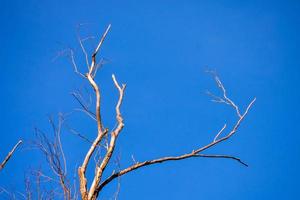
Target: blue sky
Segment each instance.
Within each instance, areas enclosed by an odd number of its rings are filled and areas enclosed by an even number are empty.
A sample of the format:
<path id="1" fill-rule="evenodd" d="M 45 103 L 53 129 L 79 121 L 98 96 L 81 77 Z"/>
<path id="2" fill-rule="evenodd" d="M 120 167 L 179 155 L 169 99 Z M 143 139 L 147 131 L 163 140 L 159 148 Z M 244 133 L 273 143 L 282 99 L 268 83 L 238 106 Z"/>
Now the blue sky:
<path id="1" fill-rule="evenodd" d="M 132 155 L 139 161 L 167 155 L 175 155 L 187 152 L 211 141 L 215 134 L 225 123 L 232 124 L 235 118 L 233 110 L 223 105 L 212 103 L 209 97 L 204 94 L 206 90 L 217 92 L 216 87 L 211 77 L 204 72 L 207 68 L 216 69 L 228 91 L 229 95 L 243 110 L 253 97 L 257 97 L 257 102 L 240 128 L 238 134 L 225 143 L 208 151 L 212 153 L 223 153 L 236 155 L 249 164 L 248 169 L 231 160 L 201 159 L 193 159 L 149 167 L 124 176 L 121 180 L 121 190 L 119 199 L 228 199 L 232 200 L 275 199 L 298 199 L 300 196 L 298 187 L 300 160 L 299 135 L 297 125 L 299 117 L 299 92 L 298 79 L 300 59 L 299 53 L 300 39 L 300 3 L 296 1 L 191 1 L 135 1 L 131 0 L 121 1 L 112 0 L 44 1 L 31 0 L 25 1 L 9 1 L 3 0 L 0 7 L 1 32 L 0 64 L 1 146 L 0 156 L 4 157 L 6 153 L 19 138 L 30 140 L 33 136 L 33 128 L 37 126 L 50 134 L 47 115 L 55 115 L 59 112 L 67 113 L 78 106 L 70 94 L 74 89 L 88 86 L 83 80 L 72 72 L 72 67 L 66 58 L 53 59 L 59 51 L 67 47 L 74 47 L 77 61 L 80 66 L 84 64 L 82 55 L 76 39 L 76 26 L 81 23 L 87 23 L 80 31 L 83 36 L 92 35 L 99 37 L 110 22 L 112 27 L 100 55 L 109 61 L 98 74 L 97 80 L 101 86 L 103 95 L 103 110 L 104 122 L 108 128 L 114 126 L 114 106 L 116 102 L 117 94 L 111 80 L 111 74 L 115 73 L 120 82 L 127 83 L 127 89 L 122 109 L 126 126 L 119 139 L 116 155 L 121 155 L 121 168 L 130 165 Z M 28 150 L 25 145 L 13 158 L 1 173 L 0 185 L 11 190 L 22 190 L 25 170 L 43 165 L 44 159 L 35 150 Z M 65 131 L 63 136 L 71 177 L 75 166 L 79 163 L 88 145 L 77 137 Z M 95 126 L 85 115 L 73 114 L 68 123 L 92 139 L 95 135 Z M 109 198 L 115 191 L 115 183 L 104 190 L 104 197 Z M 91 42 L 88 47 L 92 48 L 95 44 Z"/>

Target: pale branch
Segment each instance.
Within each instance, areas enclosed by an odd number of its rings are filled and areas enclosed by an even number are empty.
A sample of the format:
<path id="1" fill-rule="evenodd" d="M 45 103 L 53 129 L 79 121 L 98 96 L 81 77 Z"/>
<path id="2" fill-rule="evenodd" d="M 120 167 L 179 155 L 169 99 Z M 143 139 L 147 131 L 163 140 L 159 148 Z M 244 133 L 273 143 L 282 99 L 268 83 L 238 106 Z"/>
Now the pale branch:
<path id="1" fill-rule="evenodd" d="M 5 158 L 0 165 L 0 171 L 3 169 L 14 153 L 19 146 L 21 145 L 23 141 L 21 140 L 19 140 L 8 154 Z"/>
<path id="2" fill-rule="evenodd" d="M 96 65 L 96 57 L 99 51 L 99 50 L 103 43 L 111 27 L 111 24 L 109 24 L 101 38 L 93 54 L 92 55 L 92 62 L 89 69 L 89 74 L 92 75 L 95 67 Z"/>
<path id="3" fill-rule="evenodd" d="M 199 154 L 199 153 L 212 147 L 230 138 L 238 129 L 238 128 L 252 106 L 256 99 L 255 97 L 250 103 L 244 113 L 238 120 L 231 131 L 225 136 L 210 143 L 205 146 L 204 146 L 189 153 L 178 156 L 164 157 L 158 159 L 150 160 L 139 163 L 139 162 L 118 172 L 115 172 L 100 184 L 96 192 L 99 193 L 102 189 L 105 186 L 113 180 L 130 172 L 139 169 L 139 168 L 155 164 L 171 161 L 181 160 L 194 157 L 199 157 L 220 158 L 226 158 L 233 159 L 237 161 L 246 166 L 248 166 L 238 158 L 232 156 L 224 155 L 211 155 Z M 221 130 L 222 132 L 225 128 L 225 125 Z"/>
<path id="4" fill-rule="evenodd" d="M 207 94 L 213 98 L 212 102 L 223 103 L 224 103 L 233 107 L 235 110 L 239 118 L 241 115 L 239 107 L 227 96 L 227 92 L 223 84 L 218 76 L 215 71 L 207 71 L 207 72 L 212 74 L 217 85 L 221 90 L 223 94 L 223 97 L 221 97 L 217 96 L 212 93 L 208 91 L 207 90 Z"/>
<path id="5" fill-rule="evenodd" d="M 104 40 L 106 37 L 106 36 L 108 33 L 111 27 L 111 24 L 109 24 L 101 38 L 97 46 L 97 47 L 94 52 L 93 57 L 95 57 L 99 50 L 101 46 L 104 41 Z"/>
<path id="6" fill-rule="evenodd" d="M 218 103 L 223 103 L 228 104 L 224 99 L 220 97 L 215 95 L 209 91 L 206 92 L 207 95 L 212 97 L 212 100 L 210 101 Z"/>
<path id="7" fill-rule="evenodd" d="M 116 108 L 116 119 L 118 124 L 116 128 L 110 133 L 111 136 L 109 146 L 105 156 L 104 157 L 100 165 L 101 166 L 97 166 L 95 175 L 88 195 L 88 199 L 94 200 L 97 198 L 98 194 L 96 191 L 98 186 L 101 181 L 102 175 L 111 158 L 114 151 L 118 135 L 119 135 L 122 130 L 124 126 L 123 119 L 120 110 L 120 108 L 122 104 L 124 93 L 126 86 L 125 84 L 122 84 L 122 88 L 119 84 L 116 79 L 114 75 L 112 75 L 112 78 L 116 88 L 118 89 L 119 93 L 119 98 L 115 110 Z"/>
<path id="8" fill-rule="evenodd" d="M 86 78 L 85 75 L 82 74 L 78 69 L 76 62 L 75 63 L 74 53 L 72 49 L 68 50 L 70 51 L 70 59 L 74 69 L 74 72 L 84 78 Z"/>
<path id="9" fill-rule="evenodd" d="M 132 158 L 133 163 L 136 163 L 134 164 L 138 163 L 135 158 L 134 155 L 131 155 L 131 160 Z"/>
<path id="10" fill-rule="evenodd" d="M 92 55 L 92 61 L 87 74 L 86 73 L 86 77 L 94 90 L 96 97 L 96 117 L 98 134 L 90 148 L 87 153 L 82 164 L 78 169 L 78 173 L 80 181 L 80 190 L 82 198 L 84 200 L 88 198 L 87 184 L 87 180 L 86 175 L 85 175 L 88 164 L 92 155 L 97 147 L 101 142 L 103 138 L 107 133 L 108 129 L 103 131 L 103 127 L 101 117 L 101 96 L 99 87 L 95 81 L 94 82 L 94 77 L 96 74 L 94 73 L 96 65 L 96 57 L 102 44 L 106 37 L 106 36 L 110 29 L 111 25 L 109 25 L 106 29 L 106 30 L 102 36 L 95 50 Z"/>
<path id="11" fill-rule="evenodd" d="M 106 129 L 107 130 L 103 133 L 105 134 L 98 134 L 96 138 L 92 144 L 85 157 L 82 165 L 78 168 L 78 172 L 80 181 L 80 190 L 83 200 L 85 200 L 86 197 L 87 199 L 87 180 L 85 175 L 88 164 L 92 155 L 97 147 L 100 143 L 104 135 L 106 134 L 108 130 Z"/>
<path id="12" fill-rule="evenodd" d="M 82 42 L 86 41 L 82 39 L 81 40 L 80 33 L 80 25 L 81 27 L 80 23 L 77 27 L 77 38 L 80 45 L 82 51 L 85 57 L 85 59 L 88 69 L 89 67 L 89 62 L 88 55 Z"/>
<path id="13" fill-rule="evenodd" d="M 82 164 L 78 169 L 78 173 L 79 177 L 81 198 L 84 200 L 96 200 L 102 188 L 115 179 L 120 177 L 130 172 L 146 166 L 171 161 L 187 159 L 193 157 L 216 158 L 225 158 L 234 160 L 247 167 L 248 165 L 236 157 L 228 155 L 219 155 L 215 154 L 211 155 L 207 154 L 202 154 L 202 152 L 228 139 L 235 134 L 243 120 L 252 106 L 256 99 L 252 100 L 243 114 L 242 115 L 239 108 L 228 96 L 225 88 L 218 76 L 213 72 L 216 83 L 218 87 L 222 92 L 222 97 L 216 96 L 210 93 L 208 94 L 213 97 L 213 101 L 226 104 L 234 108 L 236 113 L 237 113 L 238 119 L 232 129 L 223 137 L 227 125 L 225 124 L 219 132 L 215 136 L 211 142 L 204 146 L 185 154 L 177 156 L 164 157 L 157 159 L 140 162 L 136 162 L 133 157 L 134 163 L 130 166 L 122 170 L 117 171 L 113 171 L 112 175 L 103 180 L 103 174 L 106 168 L 111 161 L 118 137 L 124 126 L 122 115 L 120 111 L 126 86 L 125 84 L 120 85 L 113 74 L 112 77 L 113 82 L 119 93 L 119 97 L 115 107 L 116 115 L 116 125 L 109 133 L 108 129 L 104 129 L 103 127 L 101 115 L 101 95 L 99 86 L 94 79 L 97 73 L 99 67 L 103 64 L 102 60 L 98 63 L 96 62 L 96 58 L 103 43 L 111 27 L 110 24 L 106 29 L 94 51 L 91 56 L 91 63 L 89 63 L 88 55 L 84 47 L 83 41 L 78 34 L 78 38 L 80 45 L 85 57 L 86 63 L 88 66 L 88 72 L 84 75 L 80 74 L 85 78 L 86 78 L 93 89 L 96 97 L 95 113 L 89 110 L 88 106 L 83 102 L 80 94 L 73 93 L 74 98 L 78 101 L 82 108 L 81 110 L 96 120 L 97 126 L 97 137 L 92 141 L 89 140 L 76 132 L 74 133 L 92 144 L 91 145 L 85 156 Z M 93 154 L 96 154 L 96 158 L 97 160 L 95 168 L 95 174 L 89 188 L 87 185 L 86 171 Z M 101 145 L 105 140 L 106 148 L 105 146 L 106 151 L 103 157 L 98 159 L 96 150 L 101 150 L 97 147 L 102 147 Z M 75 72 L 78 73 L 78 69 L 74 60 L 73 52 L 71 50 L 71 59 Z"/>
<path id="14" fill-rule="evenodd" d="M 219 88 L 221 88 L 221 89 L 223 92 L 223 96 L 226 102 L 230 104 L 233 108 L 234 107 L 238 116 L 241 117 L 240 111 L 238 107 L 231 99 L 227 97 L 226 90 L 224 86 L 218 76 L 216 74 L 215 78 L 215 82 L 216 81 Z"/>
<path id="15" fill-rule="evenodd" d="M 119 126 L 123 126 L 123 121 L 122 116 L 120 111 L 120 107 L 122 103 L 125 89 L 126 88 L 126 84 L 122 84 L 122 88 L 119 84 L 116 79 L 114 74 L 113 73 L 112 78 L 114 83 L 119 92 L 119 97 L 116 107 L 116 118 L 119 125 Z M 117 133 L 119 133 L 118 131 Z M 118 130 L 118 127 L 117 128 Z"/>
<path id="16" fill-rule="evenodd" d="M 81 39 L 82 42 L 85 42 L 86 40 L 95 39 L 95 37 L 93 36 L 88 36 L 86 37 Z"/>
<path id="17" fill-rule="evenodd" d="M 71 63 L 73 67 L 74 72 L 84 78 L 85 78 L 85 74 L 84 76 L 78 69 L 78 67 L 75 61 L 74 54 L 74 52 L 72 48 L 68 48 L 64 49 L 58 52 L 56 56 L 51 60 L 54 61 L 58 58 L 62 56 L 65 56 L 69 58 Z"/>
<path id="18" fill-rule="evenodd" d="M 215 137 L 213 141 L 215 142 L 222 133 L 226 128 L 227 125 L 225 123 L 224 126 L 222 128 Z"/>
<path id="19" fill-rule="evenodd" d="M 93 88 L 96 95 L 96 116 L 98 132 L 98 135 L 102 135 L 101 138 L 102 140 L 103 134 L 103 129 L 102 131 L 103 126 L 102 123 L 100 106 L 101 104 L 101 97 L 100 90 L 98 86 L 90 74 L 87 74 L 87 78 Z"/>

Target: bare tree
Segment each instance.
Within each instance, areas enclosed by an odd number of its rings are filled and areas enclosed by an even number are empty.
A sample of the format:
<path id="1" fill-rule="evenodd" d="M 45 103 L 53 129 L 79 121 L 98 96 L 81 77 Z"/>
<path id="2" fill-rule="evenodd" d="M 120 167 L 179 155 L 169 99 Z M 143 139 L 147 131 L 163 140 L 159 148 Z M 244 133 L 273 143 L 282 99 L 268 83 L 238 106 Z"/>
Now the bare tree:
<path id="1" fill-rule="evenodd" d="M 102 36 L 96 48 L 91 56 L 91 64 L 89 64 L 89 57 L 80 38 L 79 39 L 80 44 L 86 59 L 87 67 L 87 73 L 84 74 L 80 72 L 74 60 L 73 51 L 71 55 L 74 71 L 87 80 L 93 89 L 96 97 L 95 114 L 87 109 L 82 102 L 81 104 L 83 109 L 88 115 L 95 116 L 98 131 L 96 137 L 93 141 L 82 163 L 79 167 L 78 170 L 81 198 L 84 200 L 94 200 L 98 198 L 102 189 L 115 179 L 140 168 L 169 161 L 176 161 L 194 157 L 217 158 L 225 158 L 237 161 L 246 167 L 248 165 L 236 157 L 228 155 L 210 154 L 203 154 L 204 151 L 217 145 L 227 140 L 236 133 L 241 123 L 244 119 L 255 101 L 255 98 L 250 102 L 245 111 L 240 111 L 239 107 L 229 98 L 225 88 L 218 76 L 214 73 L 213 75 L 217 85 L 223 93 L 223 97 L 216 96 L 210 93 L 213 98 L 213 101 L 226 104 L 232 107 L 235 111 L 238 117 L 234 126 L 225 132 L 227 127 L 226 123 L 219 132 L 215 136 L 211 142 L 204 146 L 196 149 L 184 154 L 176 156 L 169 156 L 142 162 L 135 162 L 133 165 L 121 170 L 113 172 L 109 177 L 103 177 L 103 174 L 107 166 L 111 161 L 118 137 L 124 127 L 123 118 L 120 110 L 124 96 L 126 84 L 119 84 L 114 74 L 112 77 L 113 82 L 116 88 L 119 93 L 119 97 L 115 106 L 117 126 L 111 130 L 105 129 L 101 117 L 101 95 L 99 86 L 95 80 L 96 74 L 98 69 L 97 58 L 100 49 L 112 25 L 109 25 Z M 94 166 L 95 172 L 93 180 L 87 180 L 86 173 L 88 165 L 91 164 L 90 160 L 96 149 L 102 142 L 106 143 L 106 152 L 104 157 Z M 92 181 L 90 187 L 87 186 L 88 181 Z"/>
<path id="2" fill-rule="evenodd" d="M 162 157 L 160 158 L 138 162 L 133 158 L 133 164 L 123 169 L 120 168 L 111 172 L 109 176 L 105 177 L 104 174 L 109 164 L 114 162 L 113 157 L 114 152 L 118 138 L 124 127 L 124 120 L 121 112 L 121 108 L 126 88 L 126 84 L 120 84 L 113 73 L 112 77 L 112 81 L 119 95 L 115 107 L 116 126 L 111 129 L 106 128 L 103 124 L 101 112 L 101 101 L 102 99 L 100 87 L 95 80 L 98 70 L 103 63 L 103 59 L 99 59 L 99 53 L 102 45 L 106 37 L 110 30 L 111 26 L 110 24 L 104 32 L 92 54 L 88 54 L 84 46 L 85 39 L 81 39 L 78 34 L 79 43 L 85 58 L 86 68 L 86 72 L 82 73 L 75 60 L 73 49 L 68 49 L 62 53 L 67 52 L 73 66 L 74 72 L 87 81 L 90 86 L 93 90 L 95 98 L 95 106 L 92 111 L 84 99 L 80 92 L 71 93 L 79 103 L 81 108 L 76 110 L 82 111 L 90 117 L 95 120 L 95 125 L 97 128 L 97 132 L 93 140 L 88 139 L 84 134 L 79 133 L 70 127 L 69 131 L 73 133 L 90 144 L 81 163 L 77 168 L 79 187 L 67 177 L 67 163 L 61 140 L 61 128 L 65 119 L 62 114 L 59 115 L 57 125 L 51 117 L 49 120 L 53 130 L 53 137 L 49 138 L 42 130 L 36 128 L 36 138 L 34 145 L 42 151 L 54 175 L 54 178 L 44 174 L 41 170 L 37 170 L 35 174 L 37 186 L 40 189 L 41 179 L 55 182 L 60 186 L 60 190 L 64 199 L 68 200 L 81 198 L 83 200 L 95 200 L 101 198 L 100 194 L 102 190 L 114 180 L 126 174 L 141 168 L 170 161 L 177 161 L 192 158 L 217 158 L 230 159 L 236 161 L 244 166 L 249 166 L 239 158 L 231 155 L 219 154 L 206 154 L 205 151 L 231 138 L 237 131 L 253 105 L 256 99 L 254 98 L 248 105 L 244 111 L 240 109 L 228 95 L 225 87 L 216 73 L 211 72 L 218 87 L 222 93 L 222 96 L 217 96 L 211 93 L 207 93 L 212 97 L 212 101 L 219 103 L 223 103 L 233 108 L 237 118 L 233 126 L 229 128 L 226 124 L 217 132 L 207 144 L 180 155 Z M 38 188 L 38 199 L 53 199 L 53 196 L 59 193 L 57 189 L 53 189 L 48 197 L 42 198 Z M 30 185 L 27 180 L 25 199 L 31 200 L 32 192 L 30 189 Z M 92 169 L 95 173 L 90 181 L 87 177 L 88 169 Z M 104 152 L 104 156 L 97 156 L 99 149 Z M 120 186 L 118 183 L 118 188 L 115 196 L 117 196 Z M 19 144 L 19 142 L 12 151 L 11 155 Z M 4 166 L 7 161 L 2 164 L 0 170 Z M 96 163 L 92 162 L 93 156 Z"/>

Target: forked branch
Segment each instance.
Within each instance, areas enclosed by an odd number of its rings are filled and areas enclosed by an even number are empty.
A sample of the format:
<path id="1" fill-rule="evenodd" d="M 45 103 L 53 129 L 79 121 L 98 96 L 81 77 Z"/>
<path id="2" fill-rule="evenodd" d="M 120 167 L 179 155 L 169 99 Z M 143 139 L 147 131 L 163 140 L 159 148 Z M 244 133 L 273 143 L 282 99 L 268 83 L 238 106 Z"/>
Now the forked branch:
<path id="1" fill-rule="evenodd" d="M 92 156 L 96 149 L 97 148 L 108 131 L 107 129 L 103 130 L 103 126 L 101 116 L 101 96 L 100 89 L 96 82 L 95 83 L 94 76 L 96 75 L 95 71 L 97 71 L 96 67 L 97 69 L 96 57 L 106 37 L 106 36 L 110 29 L 111 25 L 109 25 L 106 29 L 99 42 L 91 57 L 91 61 L 92 60 L 91 64 L 88 68 L 88 73 L 86 73 L 86 77 L 93 89 L 95 93 L 96 97 L 96 108 L 95 106 L 96 113 L 97 129 L 98 131 L 97 136 L 93 142 L 93 143 L 89 149 L 84 159 L 83 164 L 79 167 L 78 171 L 80 182 L 80 189 L 81 195 L 83 200 L 88 199 L 89 191 L 88 193 L 87 185 L 86 170 Z M 94 182 L 98 181 L 97 180 L 97 177 L 95 174 Z"/>
<path id="2" fill-rule="evenodd" d="M 115 85 L 119 92 L 119 98 L 115 110 L 116 108 L 116 113 L 117 127 L 110 133 L 111 137 L 108 149 L 105 156 L 102 161 L 99 167 L 97 167 L 95 176 L 89 192 L 88 199 L 92 199 L 94 200 L 97 198 L 98 194 L 97 189 L 102 177 L 102 175 L 111 158 L 114 151 L 118 135 L 119 135 L 122 130 L 124 126 L 123 119 L 121 114 L 120 109 L 123 99 L 124 93 L 126 86 L 124 83 L 121 88 L 119 84 L 116 79 L 114 75 L 112 75 L 112 78 Z"/>
<path id="3" fill-rule="evenodd" d="M 117 125 L 110 131 L 103 126 L 101 116 L 101 97 L 100 88 L 94 79 L 98 68 L 96 58 L 103 43 L 110 29 L 111 25 L 109 25 L 103 34 L 97 46 L 91 56 L 91 63 L 88 67 L 88 72 L 83 76 L 86 78 L 93 89 L 96 97 L 95 114 L 91 111 L 81 102 L 79 97 L 75 95 L 75 97 L 79 102 L 83 108 L 84 111 L 95 116 L 97 125 L 97 135 L 86 154 L 81 165 L 78 169 L 81 196 L 83 200 L 96 200 L 101 190 L 113 180 L 137 169 L 155 164 L 162 163 L 169 161 L 173 161 L 182 160 L 195 157 L 212 158 L 222 158 L 234 160 L 245 166 L 249 166 L 239 158 L 230 155 L 214 154 L 203 154 L 204 151 L 213 147 L 220 143 L 225 141 L 234 135 L 250 109 L 256 100 L 255 98 L 251 101 L 243 113 L 242 113 L 237 105 L 228 97 L 227 92 L 223 84 L 217 75 L 214 73 L 214 79 L 218 87 L 222 92 L 222 97 L 220 97 L 210 94 L 215 102 L 224 103 L 234 108 L 235 111 L 238 117 L 233 127 L 225 133 L 227 127 L 226 123 L 219 132 L 214 136 L 213 140 L 206 145 L 198 148 L 187 153 L 177 156 L 170 156 L 142 162 L 134 162 L 134 164 L 122 170 L 114 171 L 111 176 L 103 179 L 103 174 L 109 163 L 111 162 L 118 137 L 124 127 L 123 118 L 120 111 L 126 86 L 125 84 L 120 85 L 113 74 L 112 77 L 113 82 L 119 93 L 119 97 L 115 108 Z M 104 156 L 96 162 L 95 173 L 93 180 L 89 188 L 88 187 L 86 175 L 87 167 L 90 162 L 92 156 L 95 152 L 97 148 L 101 148 L 103 141 L 106 145 Z M 80 45 L 83 51 L 87 64 L 89 64 L 87 54 L 81 40 L 80 41 Z M 75 66 L 75 71 L 78 72 L 76 64 Z"/>
<path id="4" fill-rule="evenodd" d="M 232 156 L 226 155 L 213 155 L 199 154 L 202 152 L 228 139 L 233 135 L 235 134 L 238 129 L 238 128 L 252 106 L 256 99 L 254 98 L 250 103 L 245 111 L 237 121 L 233 128 L 229 131 L 227 135 L 219 139 L 217 139 L 217 137 L 210 143 L 189 153 L 178 156 L 163 157 L 158 159 L 150 160 L 139 163 L 137 163 L 118 172 L 113 173 L 113 174 L 100 184 L 97 190 L 99 192 L 109 183 L 116 178 L 124 175 L 130 172 L 146 166 L 165 162 L 170 161 L 174 161 L 181 160 L 194 157 L 218 158 L 224 158 L 233 159 L 237 161 L 245 166 L 249 166 L 247 164 L 242 161 L 238 158 Z M 218 137 L 222 131 L 227 127 L 225 125 L 217 135 Z"/>
<path id="5" fill-rule="evenodd" d="M 227 96 L 227 92 L 223 84 L 218 76 L 215 71 L 206 71 L 210 73 L 214 76 L 214 79 L 217 85 L 221 90 L 223 94 L 223 96 L 221 97 L 215 95 L 209 92 L 206 92 L 214 99 L 211 101 L 218 103 L 224 103 L 234 108 L 239 118 L 241 115 L 239 107 Z"/>

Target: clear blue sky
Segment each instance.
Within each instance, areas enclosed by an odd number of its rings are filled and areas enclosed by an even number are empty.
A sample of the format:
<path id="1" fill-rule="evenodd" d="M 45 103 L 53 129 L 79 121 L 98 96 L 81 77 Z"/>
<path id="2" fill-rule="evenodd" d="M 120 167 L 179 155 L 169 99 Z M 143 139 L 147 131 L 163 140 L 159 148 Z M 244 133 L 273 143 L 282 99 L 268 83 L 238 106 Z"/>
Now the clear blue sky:
<path id="1" fill-rule="evenodd" d="M 143 169 L 122 177 L 120 199 L 153 199 L 192 200 L 205 199 L 216 200 L 221 199 L 232 200 L 299 199 L 300 138 L 298 129 L 299 111 L 299 83 L 298 79 L 300 63 L 300 2 L 295 0 L 277 1 L 258 0 L 254 1 L 201 1 L 197 0 L 173 1 L 92 0 L 88 1 L 58 1 L 18 0 L 14 1 L 2 0 L 0 8 L 1 31 L 0 68 L 1 113 L 0 118 L 1 129 L 0 156 L 4 157 L 6 153 L 19 138 L 29 139 L 33 137 L 33 128 L 37 126 L 46 131 L 50 130 L 47 121 L 47 114 L 55 114 L 59 112 L 69 112 L 78 105 L 69 93 L 77 88 L 88 85 L 72 72 L 71 66 L 65 57 L 52 61 L 59 50 L 68 47 L 75 47 L 78 63 L 83 65 L 83 58 L 76 40 L 76 25 L 80 23 L 88 23 L 82 30 L 82 36 L 90 34 L 99 37 L 108 24 L 112 23 L 112 29 L 103 47 L 102 56 L 110 60 L 98 74 L 97 80 L 101 85 L 103 92 L 103 108 L 104 122 L 109 128 L 114 125 L 113 110 L 117 95 L 111 80 L 111 74 L 115 73 L 120 82 L 128 83 L 123 109 L 126 127 L 119 139 L 117 153 L 121 155 L 121 166 L 126 167 L 131 161 L 131 154 L 139 161 L 166 155 L 175 155 L 186 152 L 208 143 L 225 122 L 232 124 L 234 112 L 226 106 L 212 103 L 205 93 L 207 89 L 217 91 L 211 77 L 202 72 L 207 68 L 216 69 L 221 77 L 231 97 L 243 108 L 256 95 L 257 101 L 238 133 L 229 141 L 209 151 L 211 153 L 228 153 L 240 157 L 249 164 L 248 169 L 231 160 L 197 159 L 168 163 Z M 27 169 L 42 165 L 44 159 L 35 151 L 24 148 L 17 152 L 0 175 L 0 185 L 12 190 L 22 190 L 24 173 Z M 63 132 L 63 138 L 71 175 L 75 165 L 79 163 L 88 144 L 67 132 Z M 70 125 L 86 134 L 90 139 L 96 134 L 94 125 L 87 117 L 76 114 L 69 121 Z M 111 196 L 115 190 L 115 183 L 104 191 L 105 198 Z"/>

